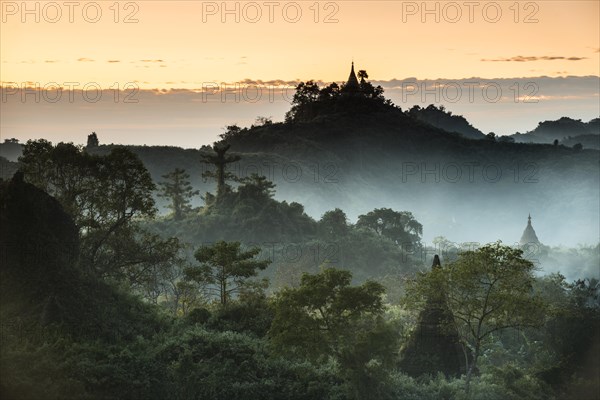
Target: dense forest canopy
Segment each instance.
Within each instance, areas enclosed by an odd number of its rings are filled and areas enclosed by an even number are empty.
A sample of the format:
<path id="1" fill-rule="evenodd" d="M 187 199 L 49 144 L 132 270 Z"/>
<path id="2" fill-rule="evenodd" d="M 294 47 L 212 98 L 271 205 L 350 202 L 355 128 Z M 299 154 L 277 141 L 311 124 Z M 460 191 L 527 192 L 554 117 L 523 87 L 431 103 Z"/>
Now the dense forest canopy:
<path id="1" fill-rule="evenodd" d="M 479 222 L 497 239 L 489 243 L 455 243 L 439 234 L 431 244 L 423 236 L 441 214 L 453 213 L 459 220 L 480 218 L 473 208 L 484 203 L 481 213 L 505 218 L 512 197 L 526 201 L 543 197 L 551 204 L 538 212 L 547 217 L 569 190 L 577 197 L 569 203 L 572 218 L 598 219 L 589 208 L 598 200 L 598 151 L 555 145 L 531 145 L 503 141 L 490 134 L 475 140 L 462 136 L 480 135 L 467 121 L 435 106 L 403 112 L 384 98 L 382 90 L 369 84 L 367 72 L 360 70 L 356 82 L 319 88 L 313 81 L 300 84 L 284 124 L 264 119 L 250 128 L 229 125 L 218 143 L 195 150 L 101 145 L 101 135 L 90 134 L 86 147 L 32 139 L 23 146 L 16 174 L 0 182 L 0 219 L 2 262 L 0 273 L 1 326 L 0 391 L 1 398 L 174 399 L 573 399 L 599 398 L 600 284 L 592 266 L 598 266 L 598 244 L 577 249 L 552 248 L 541 243 L 507 244 L 497 240 L 501 229 L 491 217 Z M 539 179 L 515 190 L 515 174 L 486 185 L 469 181 L 439 182 L 439 172 L 428 170 L 435 184 L 426 185 L 417 169 L 424 163 L 486 162 L 507 169 L 516 159 L 538 168 L 539 176 L 518 175 L 517 179 Z M 256 167 L 266 164 L 272 172 L 277 161 L 287 166 L 285 180 Z M 540 269 L 551 262 L 560 267 L 551 275 Z M 490 200 L 508 190 L 511 196 Z M 353 200 L 362 206 L 348 211 Z"/>

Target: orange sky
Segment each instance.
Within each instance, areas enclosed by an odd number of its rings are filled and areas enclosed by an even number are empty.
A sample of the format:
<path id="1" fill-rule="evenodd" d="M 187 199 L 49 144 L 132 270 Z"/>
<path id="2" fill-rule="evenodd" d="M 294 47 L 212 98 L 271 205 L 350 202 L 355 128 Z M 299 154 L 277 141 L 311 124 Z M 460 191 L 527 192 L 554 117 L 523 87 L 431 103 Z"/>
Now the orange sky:
<path id="1" fill-rule="evenodd" d="M 250 81 L 290 81 L 314 79 L 327 82 L 347 80 L 352 58 L 358 69 L 366 69 L 372 81 L 385 87 L 385 95 L 405 110 L 415 105 L 441 104 L 454 113 L 464 115 L 476 128 L 505 135 L 534 129 L 538 122 L 567 116 L 587 121 L 600 115 L 600 1 L 383 1 L 269 1 L 244 2 L 160 1 L 8 1 L 0 0 L 0 81 L 2 85 L 0 131 L 2 139 L 14 137 L 22 141 L 42 136 L 52 141 L 84 142 L 89 132 L 98 131 L 103 143 L 167 144 L 195 147 L 215 141 L 225 125 L 236 123 L 248 127 L 257 116 L 272 116 L 275 121 L 282 121 L 293 92 L 271 98 L 263 85 L 261 101 L 239 101 L 236 97 L 213 94 L 207 101 L 196 91 L 205 84 Z M 53 102 L 42 88 L 43 98 L 35 94 L 18 95 L 15 88 L 26 86 L 53 87 L 52 83 L 78 89 L 91 84 L 105 91 L 101 101 L 89 101 L 82 91 Z M 401 86 L 412 78 L 422 80 L 451 81 L 465 89 L 459 102 L 427 93 L 426 88 L 407 97 Z M 465 85 L 475 77 L 502 88 L 500 101 L 490 101 L 480 89 L 472 102 Z M 130 81 L 139 89 L 159 89 L 166 94 L 157 96 L 155 91 L 131 91 Z M 522 97 L 534 93 L 534 103 Z M 86 96 L 94 96 L 94 89 L 85 89 Z M 125 101 L 133 94 L 134 102 Z"/>
<path id="2" fill-rule="evenodd" d="M 76 2 L 72 12 L 73 23 L 69 22 L 69 7 L 62 2 L 26 2 L 30 14 L 25 13 L 21 2 L 2 1 L 1 56 L 0 81 L 5 82 L 98 82 L 104 89 L 116 83 L 138 82 L 141 88 L 198 88 L 204 82 L 232 82 L 248 79 L 274 80 L 313 79 L 329 81 L 346 79 L 351 58 L 375 80 L 412 77 L 424 79 L 481 77 L 492 78 L 581 75 L 599 75 L 600 1 L 590 1 L 522 1 L 472 2 L 472 9 L 464 2 L 340 1 L 332 2 L 297 1 L 253 2 L 228 2 L 227 7 L 238 12 L 222 15 L 222 2 L 180 1 L 142 1 L 117 3 L 120 15 L 115 15 L 114 1 Z M 131 13 L 138 22 L 124 23 L 125 17 Z M 92 23 L 97 8 L 102 12 L 98 22 Z M 425 15 L 422 4 L 434 12 Z M 333 13 L 331 23 L 325 23 L 326 16 Z M 294 24 L 298 7 L 302 14 Z M 273 22 L 268 22 L 271 9 Z M 56 4 L 62 13 L 58 17 Z"/>

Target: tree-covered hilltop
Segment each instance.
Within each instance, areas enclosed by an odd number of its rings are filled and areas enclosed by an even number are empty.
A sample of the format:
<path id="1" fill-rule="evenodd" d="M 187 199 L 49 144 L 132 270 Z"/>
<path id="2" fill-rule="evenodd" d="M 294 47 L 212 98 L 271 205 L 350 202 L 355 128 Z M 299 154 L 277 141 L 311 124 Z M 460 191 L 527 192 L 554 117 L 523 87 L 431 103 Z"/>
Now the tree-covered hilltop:
<path id="1" fill-rule="evenodd" d="M 485 139 L 486 137 L 482 132 L 471 125 L 463 116 L 457 115 L 453 115 L 451 111 L 446 111 L 444 106 L 437 107 L 432 104 L 424 108 L 416 105 L 411 108 L 407 111 L 407 114 L 416 119 L 422 121 L 431 125 L 449 132 L 455 132 L 467 138 L 474 139 Z"/>
<path id="2" fill-rule="evenodd" d="M 516 142 L 527 143 L 553 143 L 560 144 L 571 147 L 579 143 L 585 148 L 600 149 L 600 118 L 593 119 L 586 123 L 578 119 L 574 119 L 566 117 L 563 117 L 557 120 L 540 122 L 536 128 L 530 131 L 523 133 L 517 133 L 511 136 Z"/>
<path id="3" fill-rule="evenodd" d="M 409 209 L 437 235 L 460 235 L 461 241 L 476 240 L 468 235 L 481 229 L 471 223 L 458 225 L 455 220 L 472 221 L 490 220 L 502 230 L 499 236 L 508 241 L 519 239 L 506 228 L 520 224 L 527 212 L 534 211 L 541 222 L 560 221 L 571 235 L 558 238 L 557 242 L 576 244 L 598 235 L 598 230 L 586 222 L 591 218 L 600 218 L 597 208 L 600 176 L 597 166 L 598 151 L 585 148 L 508 142 L 500 138 L 488 137 L 484 140 L 470 140 L 431 126 L 397 110 L 347 115 L 330 115 L 307 122 L 279 123 L 229 130 L 224 135 L 224 142 L 231 145 L 232 150 L 247 157 L 237 165 L 242 172 L 252 165 L 260 167 L 265 175 L 271 171 L 280 199 L 294 199 L 305 205 L 308 213 L 316 217 L 334 206 L 344 209 L 352 220 L 372 208 L 373 204 L 399 209 Z M 303 173 L 298 179 L 289 173 L 297 170 Z M 483 232 L 485 240 L 494 240 Z"/>
<path id="4" fill-rule="evenodd" d="M 334 115 L 346 115 L 371 113 L 378 111 L 394 111 L 399 110 L 387 99 L 383 95 L 383 89 L 379 86 L 375 87 L 369 82 L 364 79 L 369 77 L 366 72 L 362 70 L 358 72 L 362 81 L 349 82 L 340 86 L 335 82 L 321 89 L 314 81 L 301 82 L 297 87 L 290 110 L 286 113 L 285 120 L 288 123 L 308 122 Z"/>
<path id="5" fill-rule="evenodd" d="M 596 134 L 586 134 L 582 135 L 574 136 L 569 136 L 563 139 L 560 143 L 565 146 L 576 148 L 580 148 L 593 149 L 600 150 L 600 135 Z"/>

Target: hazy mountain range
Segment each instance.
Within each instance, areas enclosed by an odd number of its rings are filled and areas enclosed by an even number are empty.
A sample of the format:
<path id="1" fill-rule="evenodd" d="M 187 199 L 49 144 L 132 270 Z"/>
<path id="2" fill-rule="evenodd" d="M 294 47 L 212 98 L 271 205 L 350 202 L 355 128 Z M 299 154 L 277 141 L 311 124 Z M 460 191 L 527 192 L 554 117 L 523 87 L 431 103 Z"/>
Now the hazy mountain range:
<path id="1" fill-rule="evenodd" d="M 424 242 L 430 242 L 435 236 L 444 236 L 455 242 L 487 242 L 499 239 L 511 244 L 518 241 L 530 212 L 540 240 L 546 244 L 597 243 L 600 229 L 589 221 L 599 220 L 599 152 L 581 138 L 598 137 L 598 118 L 587 123 L 567 118 L 541 123 L 533 132 L 512 135 L 517 144 L 505 139 L 491 139 L 470 125 L 464 118 L 434 107 L 399 111 L 350 115 L 332 115 L 305 123 L 267 123 L 242 129 L 224 139 L 232 146 L 230 151 L 242 155 L 242 160 L 232 165 L 231 172 L 242 177 L 256 172 L 277 183 L 276 199 L 301 202 L 309 214 L 316 218 L 326 211 L 338 207 L 347 213 L 352 222 L 361 214 L 378 207 L 412 211 L 424 227 Z M 161 176 L 177 167 L 186 169 L 192 175 L 192 184 L 202 192 L 213 190 L 214 185 L 200 177 L 206 167 L 200 163 L 200 152 L 211 149 L 183 149 L 176 147 L 128 146 L 141 157 L 156 182 L 162 180 Z M 3 177 L 10 176 L 17 166 L 5 160 L 15 161 L 20 151 L 20 144 L 3 142 L 0 147 Z M 109 152 L 110 144 L 88 149 L 97 153 Z M 525 141 L 551 143 L 559 139 L 560 145 L 521 143 Z M 583 151 L 565 144 L 575 142 L 583 144 Z M 199 195 L 194 203 L 201 206 L 202 201 Z"/>

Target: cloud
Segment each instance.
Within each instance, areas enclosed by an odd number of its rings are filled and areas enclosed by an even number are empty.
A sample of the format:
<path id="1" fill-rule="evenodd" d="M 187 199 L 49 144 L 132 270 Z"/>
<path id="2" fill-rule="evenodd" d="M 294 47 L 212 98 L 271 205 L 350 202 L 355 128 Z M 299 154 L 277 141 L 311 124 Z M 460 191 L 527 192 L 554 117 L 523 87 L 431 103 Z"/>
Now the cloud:
<path id="1" fill-rule="evenodd" d="M 103 87 L 104 94 L 98 102 L 85 109 L 80 107 L 89 106 L 82 93 L 82 86 L 74 89 L 65 88 L 60 101 L 40 107 L 29 94 L 25 103 L 20 94 L 8 95 L 8 100 L 2 106 L 9 118 L 0 119 L 1 132 L 11 132 L 9 137 L 16 137 L 23 141 L 39 137 L 39 132 L 43 130 L 47 140 L 85 142 L 85 134 L 93 120 L 96 132 L 107 132 L 103 141 L 116 143 L 167 144 L 195 148 L 218 139 L 222 126 L 236 122 L 243 126 L 250 126 L 258 115 L 273 115 L 275 120 L 283 120 L 295 90 L 284 87 L 300 81 L 269 79 L 248 79 L 237 83 L 262 84 L 262 96 L 255 103 L 246 99 L 255 96 L 256 89 L 240 87 L 237 97 L 230 94 L 236 82 L 228 82 L 225 95 L 210 87 L 202 91 L 202 82 L 178 82 L 175 75 L 173 80 L 158 83 L 145 80 L 139 82 L 140 86 L 147 87 L 157 84 L 158 90 L 141 89 L 132 97 L 139 101 L 139 106 L 114 101 L 113 90 L 108 86 Z M 486 133 L 492 131 L 498 134 L 510 134 L 534 129 L 540 121 L 557 119 L 566 116 L 587 121 L 598 116 L 598 75 L 555 77 L 541 76 L 498 79 L 471 78 L 458 80 L 453 79 L 419 80 L 412 78 L 370 82 L 384 87 L 386 97 L 405 110 L 415 105 L 442 104 L 456 115 L 462 115 L 474 126 Z M 483 90 L 488 85 L 500 86 L 502 97 L 497 103 L 485 100 Z M 427 84 L 425 89 L 413 94 L 403 92 L 403 84 Z M 42 102 L 49 91 L 39 82 L 27 82 L 28 92 L 37 86 Z M 462 95 L 456 103 L 449 100 L 456 86 L 462 88 Z M 24 85 L 5 81 L 4 86 L 14 91 L 14 87 Z M 74 103 L 71 103 L 67 90 L 74 90 Z M 479 84 L 473 88 L 473 102 L 469 99 L 473 81 Z M 165 85 L 181 86 L 180 88 L 164 89 Z M 37 118 L 21 118 L 34 112 Z M 531 104 L 525 101 L 534 100 L 538 102 Z M 530 89 L 533 81 L 536 91 Z M 487 95 L 494 96 L 493 89 Z M 182 89 L 192 86 L 196 89 Z"/>
<path id="2" fill-rule="evenodd" d="M 155 60 L 149 59 L 143 59 L 145 60 L 140 60 L 141 62 L 146 63 L 164 63 L 164 60 L 160 59 L 153 59 Z"/>
<path id="3" fill-rule="evenodd" d="M 94 62 L 95 60 L 88 58 L 82 57 L 84 58 L 80 58 L 76 60 L 79 62 Z"/>
<path id="4" fill-rule="evenodd" d="M 45 60 L 45 63 L 55 63 L 58 61 L 56 60 Z"/>
<path id="5" fill-rule="evenodd" d="M 520 62 L 543 61 L 561 60 L 572 61 L 578 61 L 587 59 L 587 57 L 575 57 L 553 56 L 522 56 L 518 55 L 520 56 L 516 56 L 508 58 L 486 59 L 481 59 L 481 61 L 488 62 Z"/>
<path id="6" fill-rule="evenodd" d="M 294 80 L 283 80 L 279 79 L 273 80 L 256 80 L 248 78 L 238 82 L 231 83 L 232 85 L 239 84 L 249 86 L 270 86 L 277 87 L 281 86 L 288 87 L 295 87 L 302 81 L 298 79 Z M 328 85 L 331 82 L 325 82 L 321 80 L 314 80 L 320 86 Z"/>
<path id="7" fill-rule="evenodd" d="M 457 79 L 448 79 L 444 78 L 434 79 L 423 79 L 411 78 L 384 80 L 374 80 L 370 82 L 374 85 L 381 85 L 385 90 L 404 89 L 409 85 L 426 85 L 426 88 L 434 88 L 449 86 L 466 88 L 470 86 L 481 88 L 491 85 L 498 85 L 504 88 L 509 92 L 512 85 L 518 85 L 522 88 L 529 83 L 533 83 L 539 87 L 541 91 L 550 91 L 553 93 L 576 92 L 580 92 L 588 94 L 597 92 L 597 88 L 599 76 L 595 75 L 587 76 L 566 76 L 558 77 L 540 76 L 526 77 L 504 78 L 488 78 L 476 77 Z M 562 75 L 567 71 L 560 71 Z"/>
<path id="8" fill-rule="evenodd" d="M 118 60 L 109 60 L 106 62 L 111 63 L 119 63 L 122 61 Z"/>

